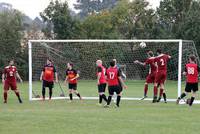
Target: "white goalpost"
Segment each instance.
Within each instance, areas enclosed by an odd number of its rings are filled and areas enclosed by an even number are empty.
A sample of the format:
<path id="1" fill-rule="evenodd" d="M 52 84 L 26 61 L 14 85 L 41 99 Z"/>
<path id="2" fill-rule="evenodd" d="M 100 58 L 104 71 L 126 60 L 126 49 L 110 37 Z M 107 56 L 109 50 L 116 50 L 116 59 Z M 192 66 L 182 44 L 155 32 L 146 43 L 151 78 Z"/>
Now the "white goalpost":
<path id="1" fill-rule="evenodd" d="M 55 64 L 57 70 L 59 75 L 59 80 L 64 80 L 64 76 L 67 62 L 73 62 L 77 70 L 79 70 L 81 74 L 80 81 L 84 81 L 84 83 L 90 82 L 88 86 L 91 86 L 91 82 L 95 84 L 96 75 L 95 77 L 95 61 L 98 59 L 102 59 L 106 66 L 110 60 L 116 58 L 119 64 L 123 65 L 126 71 L 127 79 L 128 83 L 135 85 L 139 84 L 144 83 L 145 77 L 148 72 L 148 68 L 145 69 L 144 67 L 134 64 L 133 61 L 136 60 L 144 61 L 147 57 L 145 53 L 146 50 L 151 50 L 154 52 L 159 48 L 163 50 L 163 53 L 167 53 L 172 56 L 172 60 L 169 62 L 168 69 L 167 85 L 168 81 L 173 84 L 176 91 L 172 91 L 171 87 L 166 87 L 171 89 L 167 94 L 169 97 L 168 101 L 175 101 L 178 95 L 179 97 L 183 90 L 184 84 L 184 79 L 182 76 L 182 72 L 190 54 L 193 54 L 197 56 L 197 61 L 199 64 L 199 59 L 195 45 L 193 41 L 183 40 L 179 39 L 169 40 L 157 40 L 155 39 L 147 40 L 140 39 L 142 40 L 28 40 L 29 54 L 29 100 L 38 100 L 42 99 L 38 97 L 41 93 L 41 82 L 39 82 L 39 76 L 47 58 L 51 58 Z M 143 93 L 143 88 L 141 88 L 124 95 L 122 99 L 127 100 L 138 100 L 142 97 Z M 62 92 L 63 88 L 66 93 L 67 89 L 62 85 L 55 84 L 54 97 L 53 95 L 52 99 L 68 99 L 67 95 L 65 96 L 58 95 Z M 89 90 L 87 95 L 83 96 L 83 99 L 98 99 L 98 97 L 94 96 Z M 141 48 L 139 44 L 142 42 L 146 42 L 146 48 Z M 149 89 L 149 94 L 152 94 L 152 89 Z M 151 97 L 145 100 L 152 100 L 151 95 L 148 96 Z M 96 85 L 92 85 L 92 87 L 96 88 Z M 94 88 L 94 94 L 97 92 Z"/>

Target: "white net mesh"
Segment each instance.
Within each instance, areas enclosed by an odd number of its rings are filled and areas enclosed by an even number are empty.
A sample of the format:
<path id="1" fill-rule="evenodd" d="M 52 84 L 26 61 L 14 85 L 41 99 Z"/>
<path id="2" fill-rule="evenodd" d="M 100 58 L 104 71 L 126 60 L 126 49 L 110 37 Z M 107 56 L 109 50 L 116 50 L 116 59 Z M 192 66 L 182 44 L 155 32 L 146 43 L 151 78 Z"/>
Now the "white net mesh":
<path id="1" fill-rule="evenodd" d="M 95 60 L 99 59 L 103 60 L 103 64 L 107 67 L 110 60 L 116 58 L 118 63 L 126 75 L 127 79 L 128 86 L 131 88 L 135 87 L 138 89 L 130 89 L 125 93 L 124 97 L 141 97 L 143 94 L 143 84 L 146 76 L 148 72 L 148 67 L 144 67 L 139 65 L 134 64 L 135 60 L 143 61 L 147 58 L 146 51 L 151 49 L 154 53 L 159 47 L 165 53 L 171 55 L 172 57 L 168 64 L 168 74 L 167 79 L 169 84 L 167 88 L 169 89 L 168 97 L 172 98 L 176 98 L 177 96 L 178 64 L 179 46 L 179 41 L 174 42 L 170 41 L 160 42 L 149 41 L 145 42 L 147 46 L 144 48 L 140 46 L 141 41 L 127 42 L 106 42 L 102 41 L 96 42 L 78 42 L 44 42 L 46 41 L 38 42 L 31 42 L 32 46 L 32 72 L 33 90 L 34 94 L 41 94 L 41 84 L 38 82 L 42 68 L 45 63 L 47 58 L 51 58 L 57 70 L 59 76 L 59 80 L 63 81 L 65 77 L 66 63 L 70 62 L 74 63 L 74 68 L 80 72 L 80 84 L 79 86 L 82 91 L 84 96 L 96 96 L 97 91 L 95 90 L 96 86 L 96 67 Z M 182 70 L 184 67 L 185 63 L 187 63 L 189 55 L 192 54 L 196 55 L 198 57 L 194 43 L 191 41 L 183 41 L 182 56 Z M 55 84 L 54 93 L 54 97 L 58 96 L 63 92 L 58 84 Z M 63 86 L 61 81 L 61 86 L 63 90 L 67 91 L 67 87 Z M 93 91 L 87 90 L 87 86 L 88 87 L 94 88 Z M 152 94 L 152 90 L 151 90 L 149 94 Z M 199 57 L 198 62 L 199 64 Z M 135 91 L 128 91 L 133 90 Z"/>

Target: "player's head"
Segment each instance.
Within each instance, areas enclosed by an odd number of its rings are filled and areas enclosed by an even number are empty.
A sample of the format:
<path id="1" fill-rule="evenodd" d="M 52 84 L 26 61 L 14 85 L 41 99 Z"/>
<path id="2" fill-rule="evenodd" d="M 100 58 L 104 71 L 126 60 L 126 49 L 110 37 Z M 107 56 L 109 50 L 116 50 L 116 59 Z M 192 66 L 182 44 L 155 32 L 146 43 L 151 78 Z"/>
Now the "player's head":
<path id="1" fill-rule="evenodd" d="M 67 63 L 67 67 L 68 69 L 72 69 L 73 67 L 73 63 Z"/>
<path id="2" fill-rule="evenodd" d="M 52 64 L 52 60 L 49 58 L 48 57 L 47 62 L 48 66 L 50 64 Z"/>
<path id="3" fill-rule="evenodd" d="M 157 49 L 156 51 L 157 55 L 159 55 L 163 52 L 162 51 L 161 49 Z"/>
<path id="4" fill-rule="evenodd" d="M 117 61 L 118 60 L 114 59 L 113 60 L 115 64 L 116 65 L 117 65 Z"/>
<path id="5" fill-rule="evenodd" d="M 97 67 L 98 66 L 102 65 L 102 60 L 97 60 L 96 63 Z"/>
<path id="6" fill-rule="evenodd" d="M 10 67 L 11 66 L 14 65 L 14 59 L 10 59 L 9 62 Z"/>
<path id="7" fill-rule="evenodd" d="M 147 53 L 148 57 L 154 57 L 154 55 L 152 51 L 150 50 L 149 50 L 145 53 Z"/>
<path id="8" fill-rule="evenodd" d="M 113 67 L 115 66 L 115 61 L 113 59 L 110 63 L 110 66 Z"/>
<path id="9" fill-rule="evenodd" d="M 189 58 L 189 62 L 191 63 L 195 63 L 196 61 L 196 57 L 193 55 L 192 54 Z"/>

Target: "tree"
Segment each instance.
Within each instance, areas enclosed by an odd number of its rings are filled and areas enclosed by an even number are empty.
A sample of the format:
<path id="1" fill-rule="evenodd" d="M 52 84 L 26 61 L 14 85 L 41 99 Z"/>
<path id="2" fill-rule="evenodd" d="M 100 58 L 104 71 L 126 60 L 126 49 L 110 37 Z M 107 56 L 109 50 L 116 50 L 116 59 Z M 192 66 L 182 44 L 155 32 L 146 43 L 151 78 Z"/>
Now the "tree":
<path id="1" fill-rule="evenodd" d="M 130 39 L 137 38 L 154 38 L 153 34 L 154 30 L 154 25 L 156 21 L 156 17 L 153 9 L 149 9 L 147 8 L 149 3 L 144 0 L 135 0 L 131 2 L 129 0 L 125 0 L 118 3 L 118 4 L 112 11 L 112 23 L 113 23 L 120 34 L 121 36 L 119 37 L 124 38 Z"/>
<path id="2" fill-rule="evenodd" d="M 47 8 L 41 13 L 40 14 L 40 15 L 45 23 L 47 23 L 47 25 L 46 29 L 43 30 L 48 37 L 50 38 L 63 39 L 67 39 L 76 38 L 76 35 L 79 35 L 74 33 L 78 33 L 77 29 L 79 29 L 77 22 L 77 20 L 73 18 L 72 17 L 70 14 L 70 9 L 69 11 L 68 5 L 66 1 L 64 2 L 63 3 L 57 0 L 54 2 L 55 1 L 51 1 Z"/>
<path id="3" fill-rule="evenodd" d="M 84 18 L 94 13 L 98 13 L 102 11 L 103 10 L 109 10 L 113 8 L 119 0 L 77 0 L 77 4 L 74 4 L 74 6 L 76 10 L 80 10 L 79 16 L 82 18 Z"/>
<path id="4" fill-rule="evenodd" d="M 21 45 L 22 33 L 22 28 L 23 30 L 22 24 L 22 20 L 21 13 L 16 10 L 8 10 L 6 11 L 0 12 L 0 58 L 0 66 L 2 70 L 3 66 L 7 65 L 8 63 L 7 61 L 12 58 L 14 58 L 17 63 L 18 66 L 19 64 L 18 70 L 19 68 L 19 72 L 23 72 L 24 68 L 19 65 L 24 64 L 27 62 L 23 56 L 22 57 L 23 50 Z"/>

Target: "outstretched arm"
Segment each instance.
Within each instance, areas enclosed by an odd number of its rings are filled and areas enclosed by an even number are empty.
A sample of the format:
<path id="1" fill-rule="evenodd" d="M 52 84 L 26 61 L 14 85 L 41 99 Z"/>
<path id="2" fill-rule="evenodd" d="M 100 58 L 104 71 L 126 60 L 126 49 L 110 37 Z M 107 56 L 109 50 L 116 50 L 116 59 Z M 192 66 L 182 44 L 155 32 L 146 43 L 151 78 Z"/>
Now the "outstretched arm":
<path id="1" fill-rule="evenodd" d="M 145 66 L 147 64 L 142 62 L 141 62 L 137 60 L 135 60 L 134 63 L 137 64 Z"/>
<path id="2" fill-rule="evenodd" d="M 118 78 L 123 87 L 123 88 L 127 89 L 127 87 L 124 82 L 122 78 L 121 77 L 120 75 Z"/>
<path id="3" fill-rule="evenodd" d="M 56 71 L 55 74 L 56 82 L 58 82 L 58 73 Z"/>

